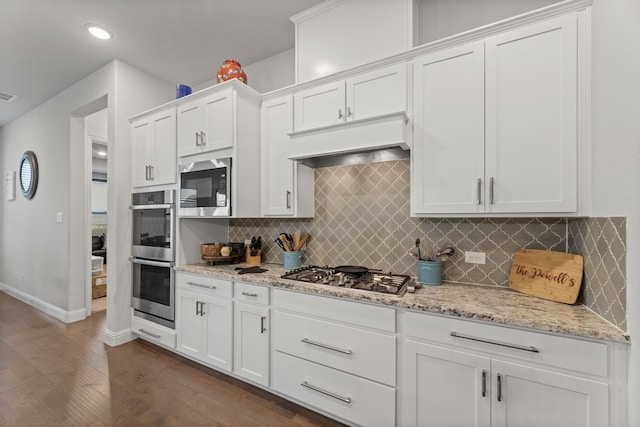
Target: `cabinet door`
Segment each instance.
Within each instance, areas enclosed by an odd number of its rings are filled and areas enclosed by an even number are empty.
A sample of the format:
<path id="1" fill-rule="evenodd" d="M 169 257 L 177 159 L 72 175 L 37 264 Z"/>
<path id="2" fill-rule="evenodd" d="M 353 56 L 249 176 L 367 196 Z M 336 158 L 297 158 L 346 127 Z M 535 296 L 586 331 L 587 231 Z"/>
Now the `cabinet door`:
<path id="1" fill-rule="evenodd" d="M 133 187 L 142 187 L 148 185 L 149 169 L 151 163 L 152 153 L 152 125 L 150 119 L 140 121 L 132 123 L 132 183 Z"/>
<path id="2" fill-rule="evenodd" d="M 232 330 L 233 326 L 232 307 L 232 301 L 223 299 L 208 297 L 204 297 L 200 299 L 205 304 L 202 308 L 205 325 L 204 347 L 202 357 L 203 360 L 209 364 L 231 372 L 232 364 Z"/>
<path id="3" fill-rule="evenodd" d="M 298 92 L 294 94 L 294 115 L 295 131 L 299 131 L 317 128 L 344 122 L 346 118 L 345 105 L 345 85 L 344 81 L 338 81 L 321 86 Z"/>
<path id="4" fill-rule="evenodd" d="M 202 142 L 202 151 L 204 152 L 233 147 L 234 130 L 234 103 L 233 96 L 234 92 L 231 88 L 205 98 L 203 103 L 205 124 L 203 129 L 204 133 Z"/>
<path id="5" fill-rule="evenodd" d="M 492 360 L 492 387 L 494 391 L 492 397 L 492 424 L 497 427 L 526 427 L 530 426 L 543 427 L 592 427 L 608 425 L 608 388 L 607 384 L 562 374 L 500 361 Z"/>
<path id="6" fill-rule="evenodd" d="M 435 427 L 448 426 L 489 426 L 491 421 L 490 408 L 490 359 L 472 354 L 406 339 L 404 349 L 404 358 L 402 362 L 403 388 L 406 392 L 400 403 L 403 407 L 401 424 L 408 426 L 431 426 Z"/>
<path id="7" fill-rule="evenodd" d="M 261 143 L 262 153 L 262 215 L 293 215 L 294 179 L 294 171 L 295 163 L 287 158 L 291 139 L 286 135 L 292 131 L 293 123 L 293 104 L 291 95 L 280 98 L 263 103 L 261 114 L 261 127 L 262 139 Z"/>
<path id="8" fill-rule="evenodd" d="M 234 318 L 234 372 L 243 377 L 265 386 L 269 386 L 269 308 L 236 302 Z"/>
<path id="9" fill-rule="evenodd" d="M 484 53 L 483 42 L 477 42 L 425 56 L 414 61 L 414 142 L 411 154 L 412 194 L 412 214 L 447 213 L 469 213 L 482 212 L 483 194 L 480 188 L 484 175 Z"/>
<path id="10" fill-rule="evenodd" d="M 181 105 L 177 108 L 177 127 L 178 135 L 177 139 L 178 151 L 179 156 L 186 156 L 202 152 L 201 132 L 204 132 L 204 108 L 200 99 L 197 99 Z"/>
<path id="11" fill-rule="evenodd" d="M 516 30 L 486 39 L 486 172 L 487 186 L 493 181 L 493 189 L 487 187 L 493 195 L 486 207 L 488 212 L 576 212 L 577 205 L 577 16 L 573 14 Z"/>
<path id="12" fill-rule="evenodd" d="M 177 162 L 176 155 L 176 116 L 175 109 L 171 109 L 153 117 L 152 121 L 153 129 L 153 160 L 151 164 L 150 177 L 150 183 L 154 185 L 169 184 L 175 183 L 177 178 L 176 173 L 176 166 Z"/>
<path id="13" fill-rule="evenodd" d="M 348 121 L 378 116 L 389 113 L 407 111 L 407 77 L 406 64 L 402 63 L 393 66 L 363 74 L 347 79 L 346 84 L 346 120 Z"/>
<path id="14" fill-rule="evenodd" d="M 182 291 L 177 292 L 177 310 L 176 327 L 178 339 L 177 351 L 196 358 L 201 359 L 204 347 L 203 342 L 203 318 L 200 314 L 200 302 L 201 298 L 198 294 Z"/>

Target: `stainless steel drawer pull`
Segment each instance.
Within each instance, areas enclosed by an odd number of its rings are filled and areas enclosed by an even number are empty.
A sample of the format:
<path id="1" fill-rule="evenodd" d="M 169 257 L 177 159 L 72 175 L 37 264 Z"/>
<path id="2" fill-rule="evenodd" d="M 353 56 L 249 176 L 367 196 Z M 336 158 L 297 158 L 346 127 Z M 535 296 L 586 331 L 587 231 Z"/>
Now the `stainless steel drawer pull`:
<path id="1" fill-rule="evenodd" d="M 187 285 L 189 285 L 203 288 L 212 289 L 216 289 L 216 286 L 208 285 L 201 284 L 193 282 L 187 282 Z"/>
<path id="2" fill-rule="evenodd" d="M 329 345 L 317 342 L 308 339 L 308 338 L 304 338 L 300 340 L 304 343 L 320 347 L 344 354 L 352 354 L 352 351 L 348 349 L 343 349 Z"/>
<path id="3" fill-rule="evenodd" d="M 338 119 L 342 119 L 343 117 L 342 111 L 340 108 L 338 111 Z"/>
<path id="4" fill-rule="evenodd" d="M 459 334 L 453 330 L 450 335 L 454 337 L 469 340 L 495 345 L 516 349 L 535 353 L 539 353 L 540 351 L 539 349 L 533 346 L 523 346 L 515 344 L 501 342 L 499 341 L 489 340 L 477 337 L 467 335 Z"/>
<path id="5" fill-rule="evenodd" d="M 266 331 L 265 324 L 266 316 L 262 316 L 261 319 L 261 333 L 267 332 Z"/>
<path id="6" fill-rule="evenodd" d="M 195 133 L 196 141 L 196 146 L 200 146 L 200 142 L 199 141 L 200 137 L 200 133 L 198 132 Z"/>
<path id="7" fill-rule="evenodd" d="M 251 297 L 257 297 L 258 295 L 257 293 L 243 292 L 242 291 L 242 295 L 248 296 Z"/>
<path id="8" fill-rule="evenodd" d="M 481 182 L 482 182 L 481 178 L 478 178 L 477 181 L 477 204 L 480 205 L 481 203 Z"/>
<path id="9" fill-rule="evenodd" d="M 348 397 L 344 397 L 328 391 L 308 383 L 307 381 L 302 381 L 301 386 L 305 387 L 318 392 L 326 395 L 333 398 L 344 402 L 350 404 L 352 400 Z"/>
<path id="10" fill-rule="evenodd" d="M 138 329 L 139 332 L 150 336 L 156 339 L 160 339 L 161 337 L 161 335 L 154 334 L 143 329 Z"/>
<path id="11" fill-rule="evenodd" d="M 502 401 L 502 378 L 501 374 L 497 374 L 497 401 L 500 402 Z"/>
<path id="12" fill-rule="evenodd" d="M 291 191 L 286 190 L 286 208 L 289 209 L 291 208 Z"/>
<path id="13" fill-rule="evenodd" d="M 201 133 L 200 131 L 201 137 L 201 146 L 205 146 L 206 144 L 206 135 L 204 131 L 202 131 Z"/>

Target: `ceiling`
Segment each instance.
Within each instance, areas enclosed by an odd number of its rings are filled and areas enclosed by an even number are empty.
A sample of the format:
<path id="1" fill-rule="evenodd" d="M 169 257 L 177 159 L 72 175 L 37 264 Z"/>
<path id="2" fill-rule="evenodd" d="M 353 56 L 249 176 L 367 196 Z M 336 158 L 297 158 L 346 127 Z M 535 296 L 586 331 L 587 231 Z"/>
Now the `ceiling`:
<path id="1" fill-rule="evenodd" d="M 0 92 L 17 96 L 11 101 L 0 100 L 0 127 L 28 111 L 116 58 L 130 64 L 173 84 L 181 83 L 194 86 L 211 80 L 224 59 L 233 58 L 245 66 L 294 47 L 294 25 L 288 18 L 322 1 L 320 0 L 236 0 L 232 1 L 212 0 L 0 0 Z M 85 29 L 87 22 L 106 26 L 114 35 L 113 39 L 104 41 L 93 38 Z"/>

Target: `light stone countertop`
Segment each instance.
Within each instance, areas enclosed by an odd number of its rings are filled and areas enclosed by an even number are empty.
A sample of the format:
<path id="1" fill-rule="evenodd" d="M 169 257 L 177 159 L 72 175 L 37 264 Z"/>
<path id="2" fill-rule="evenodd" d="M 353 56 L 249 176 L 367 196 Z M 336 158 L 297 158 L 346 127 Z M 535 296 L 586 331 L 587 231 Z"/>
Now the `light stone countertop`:
<path id="1" fill-rule="evenodd" d="M 405 293 L 403 297 L 353 289 L 347 289 L 331 286 L 305 283 L 279 277 L 285 273 L 281 264 L 262 264 L 261 268 L 269 270 L 263 273 L 238 275 L 235 267 L 252 267 L 247 264 L 232 264 L 211 266 L 205 263 L 178 266 L 174 267 L 176 271 L 228 279 L 304 292 L 402 308 L 407 309 L 495 323 L 587 338 L 629 343 L 630 337 L 626 333 L 600 317 L 583 305 L 570 305 L 523 294 L 510 289 L 468 284 L 444 283 L 439 286 L 423 286 L 414 293 Z"/>

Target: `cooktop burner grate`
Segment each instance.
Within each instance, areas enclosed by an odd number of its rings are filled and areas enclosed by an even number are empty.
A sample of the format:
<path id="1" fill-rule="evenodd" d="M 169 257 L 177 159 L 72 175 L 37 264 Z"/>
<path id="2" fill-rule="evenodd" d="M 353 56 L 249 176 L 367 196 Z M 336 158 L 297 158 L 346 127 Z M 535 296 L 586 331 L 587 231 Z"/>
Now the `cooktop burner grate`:
<path id="1" fill-rule="evenodd" d="M 326 266 L 323 267 L 311 265 L 289 271 L 280 277 L 303 282 L 331 286 L 364 290 L 380 293 L 396 295 L 403 295 L 406 291 L 411 276 L 388 273 L 384 273 L 379 270 L 365 269 L 365 273 L 360 273 L 354 274 L 339 272 L 335 268 Z"/>

